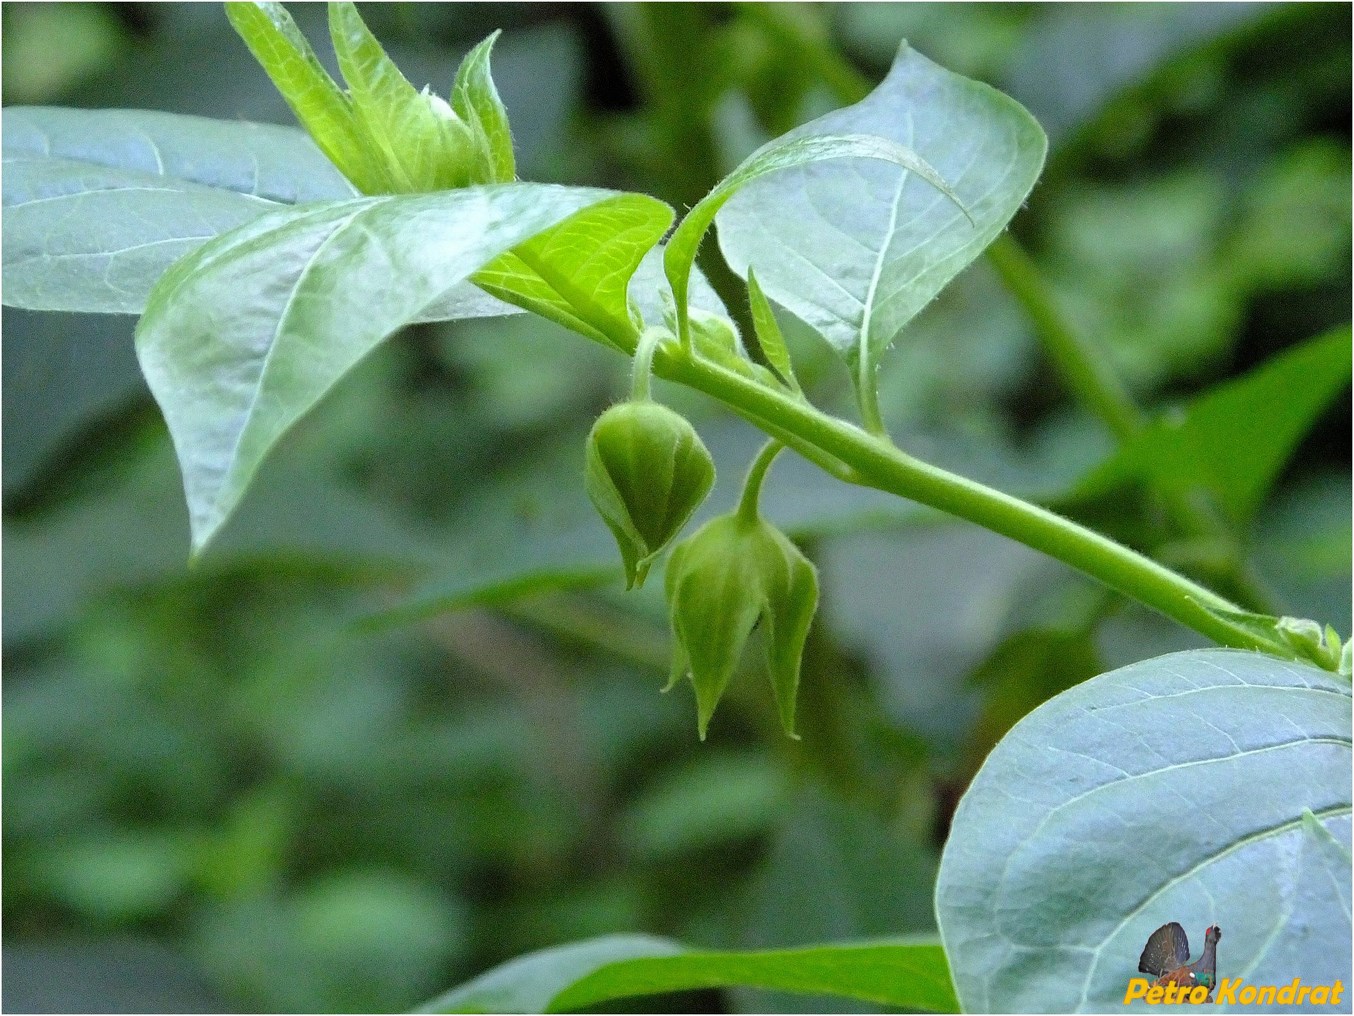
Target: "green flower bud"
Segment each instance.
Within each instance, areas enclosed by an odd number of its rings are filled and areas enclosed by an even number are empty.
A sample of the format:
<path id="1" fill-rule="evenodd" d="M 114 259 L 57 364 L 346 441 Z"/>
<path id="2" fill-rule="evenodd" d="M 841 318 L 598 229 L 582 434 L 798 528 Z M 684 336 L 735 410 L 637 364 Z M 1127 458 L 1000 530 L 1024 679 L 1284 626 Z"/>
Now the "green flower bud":
<path id="1" fill-rule="evenodd" d="M 671 409 L 651 401 L 630 401 L 611 407 L 595 422 L 587 442 L 585 485 L 588 495 L 615 537 L 626 569 L 627 589 L 642 585 L 653 561 L 677 535 L 712 488 L 715 476 L 712 458 L 691 424 Z"/>
<path id="2" fill-rule="evenodd" d="M 753 628 L 760 622 L 763 628 L 769 675 L 783 727 L 792 738 L 801 655 L 818 601 L 817 570 L 786 536 L 763 518 L 736 513 L 713 519 L 674 549 L 666 571 L 666 591 L 675 646 L 670 688 L 685 674 L 689 674 L 697 698 L 699 734 L 704 740 L 708 723 L 738 664 Z"/>

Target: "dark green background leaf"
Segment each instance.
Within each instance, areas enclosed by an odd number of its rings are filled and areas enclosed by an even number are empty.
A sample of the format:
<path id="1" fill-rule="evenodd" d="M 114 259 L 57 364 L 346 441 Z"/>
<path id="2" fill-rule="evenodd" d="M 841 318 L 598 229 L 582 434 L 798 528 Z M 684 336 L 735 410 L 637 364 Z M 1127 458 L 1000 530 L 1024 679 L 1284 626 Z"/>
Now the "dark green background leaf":
<path id="1" fill-rule="evenodd" d="M 1159 490 L 1188 494 L 1196 488 L 1204 490 L 1235 522 L 1244 523 L 1250 519 L 1303 436 L 1339 392 L 1350 384 L 1351 333 L 1346 325 L 1281 354 L 1244 376 L 1213 388 L 1181 410 L 1169 412 L 1123 446 L 1086 480 L 1081 490 L 1094 496 L 1130 479 L 1145 480 Z"/>
<path id="2" fill-rule="evenodd" d="M 616 999 L 697 988 L 746 985 L 817 994 L 834 993 L 885 1005 L 934 1012 L 953 1011 L 955 1001 L 942 949 L 932 942 L 860 944 L 748 953 L 687 952 L 674 943 L 640 936 L 616 936 L 562 947 L 516 959 L 426 1005 L 425 1012 L 576 1012 Z"/>

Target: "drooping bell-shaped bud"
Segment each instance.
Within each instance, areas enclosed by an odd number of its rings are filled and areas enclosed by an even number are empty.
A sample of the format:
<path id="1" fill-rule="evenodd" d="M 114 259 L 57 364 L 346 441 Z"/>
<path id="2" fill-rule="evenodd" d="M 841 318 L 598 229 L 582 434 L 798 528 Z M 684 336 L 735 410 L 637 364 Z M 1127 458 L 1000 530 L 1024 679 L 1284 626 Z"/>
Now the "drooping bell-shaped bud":
<path id="1" fill-rule="evenodd" d="M 670 689 L 683 675 L 689 675 L 697 698 L 699 734 L 704 739 L 710 718 L 736 670 L 752 630 L 761 622 L 769 675 L 783 727 L 792 738 L 801 656 L 818 601 L 817 569 L 782 532 L 761 517 L 742 511 L 712 519 L 674 549 L 668 564 L 665 585 L 675 646 Z"/>
<path id="2" fill-rule="evenodd" d="M 675 411 L 650 400 L 628 401 L 609 408 L 595 423 L 587 441 L 585 485 L 588 496 L 614 535 L 624 563 L 628 589 L 643 584 L 653 560 L 668 546 L 708 494 L 715 480 L 714 461 L 692 425 Z"/>

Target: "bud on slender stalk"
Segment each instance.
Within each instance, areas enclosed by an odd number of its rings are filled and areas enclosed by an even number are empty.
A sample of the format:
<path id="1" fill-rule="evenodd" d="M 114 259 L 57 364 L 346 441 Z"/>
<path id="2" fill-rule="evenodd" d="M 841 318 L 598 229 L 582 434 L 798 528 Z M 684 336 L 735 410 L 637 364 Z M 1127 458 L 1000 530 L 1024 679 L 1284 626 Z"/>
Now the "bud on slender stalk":
<path id="1" fill-rule="evenodd" d="M 615 537 L 624 562 L 628 589 L 642 585 L 653 561 L 677 535 L 712 488 L 715 476 L 713 460 L 692 425 L 676 412 L 655 402 L 641 400 L 621 403 L 606 411 L 594 424 L 587 443 L 585 482 L 587 493 Z"/>
<path id="2" fill-rule="evenodd" d="M 666 590 L 675 645 L 673 669 L 668 689 L 688 673 L 697 697 L 699 735 L 704 740 L 710 719 L 739 662 L 752 629 L 760 622 L 763 628 L 769 675 L 784 730 L 792 737 L 801 655 L 817 605 L 818 587 L 815 567 L 782 532 L 760 517 L 741 510 L 712 520 L 674 549 L 666 571 Z"/>

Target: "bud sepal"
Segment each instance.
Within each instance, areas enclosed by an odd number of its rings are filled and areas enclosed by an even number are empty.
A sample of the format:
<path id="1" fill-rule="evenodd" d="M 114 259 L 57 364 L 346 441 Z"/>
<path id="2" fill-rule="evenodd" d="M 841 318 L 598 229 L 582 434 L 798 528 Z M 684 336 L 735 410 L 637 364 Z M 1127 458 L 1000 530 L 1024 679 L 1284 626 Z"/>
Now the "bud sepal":
<path id="1" fill-rule="evenodd" d="M 758 623 L 762 624 L 768 672 L 783 728 L 793 738 L 801 656 L 818 602 L 817 570 L 787 536 L 764 519 L 740 512 L 714 518 L 675 548 L 668 563 L 665 584 L 674 641 L 674 660 L 669 689 L 683 676 L 690 676 L 697 702 L 699 735 L 704 740 L 710 719 L 740 662 L 747 640 Z"/>

